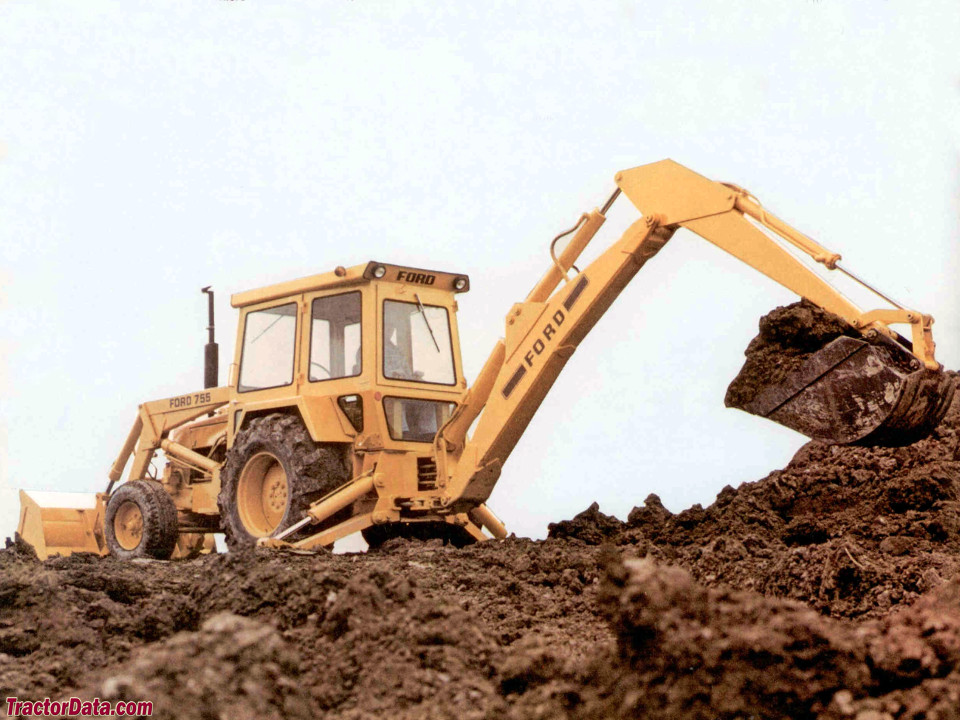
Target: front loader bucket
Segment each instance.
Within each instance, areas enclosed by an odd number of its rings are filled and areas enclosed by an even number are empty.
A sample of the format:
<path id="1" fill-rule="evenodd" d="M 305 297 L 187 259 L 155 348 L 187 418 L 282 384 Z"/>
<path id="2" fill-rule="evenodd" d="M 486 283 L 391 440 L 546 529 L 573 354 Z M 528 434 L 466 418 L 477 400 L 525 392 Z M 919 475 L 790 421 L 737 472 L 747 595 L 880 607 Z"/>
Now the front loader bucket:
<path id="1" fill-rule="evenodd" d="M 923 438 L 936 428 L 949 408 L 955 389 L 955 381 L 941 371 L 928 370 L 911 363 L 912 356 L 898 346 L 874 345 L 855 338 L 844 336 L 837 338 L 809 357 L 801 367 L 779 384 L 767 387 L 740 408 L 745 411 L 772 420 L 814 439 L 837 444 L 853 444 L 867 446 L 904 446 Z"/>
<path id="2" fill-rule="evenodd" d="M 33 546 L 41 560 L 57 554 L 65 556 L 75 552 L 90 552 L 105 556 L 107 552 L 103 529 L 105 498 L 98 494 L 91 507 L 59 507 L 43 506 L 37 501 L 45 495 L 55 496 L 62 502 L 64 497 L 79 496 L 77 500 L 87 500 L 89 505 L 90 496 L 71 493 L 36 493 L 36 499 L 21 489 L 20 494 L 21 509 L 17 532 L 27 542 Z"/>

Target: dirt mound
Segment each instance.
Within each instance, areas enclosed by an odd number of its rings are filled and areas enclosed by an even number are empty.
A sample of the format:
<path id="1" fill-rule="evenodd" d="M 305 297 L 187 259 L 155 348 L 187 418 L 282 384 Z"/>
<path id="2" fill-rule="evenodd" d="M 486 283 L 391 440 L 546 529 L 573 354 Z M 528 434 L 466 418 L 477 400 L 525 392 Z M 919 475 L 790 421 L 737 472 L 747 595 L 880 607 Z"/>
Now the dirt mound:
<path id="1" fill-rule="evenodd" d="M 269 625 L 228 613 L 221 613 L 206 619 L 197 632 L 183 632 L 163 641 L 136 650 L 129 661 L 102 680 L 78 691 L 76 695 L 84 698 L 95 697 L 112 702 L 149 700 L 153 702 L 152 717 L 192 720 L 225 717 L 253 720 L 266 717 L 313 718 L 316 710 L 309 693 L 309 679 L 301 675 L 298 653 Z"/>
<path id="2" fill-rule="evenodd" d="M 851 629 L 832 623 L 801 604 L 768 599 L 754 593 L 706 589 L 680 568 L 659 566 L 650 560 L 629 559 L 612 567 L 604 603 L 618 632 L 618 654 L 609 671 L 597 679 L 600 692 L 589 692 L 582 717 L 628 717 L 640 712 L 666 718 L 758 716 L 795 719 L 813 717 L 826 708 L 838 690 L 854 688 L 859 694 L 870 681 L 865 649 Z"/>
<path id="3" fill-rule="evenodd" d="M 559 539 L 576 539 L 591 545 L 598 545 L 608 542 L 615 542 L 623 530 L 623 523 L 613 516 L 607 515 L 600 512 L 598 503 L 593 503 L 588 509 L 577 515 L 573 519 L 549 524 L 548 529 L 548 537 Z"/>
<path id="4" fill-rule="evenodd" d="M 0 552 L 0 693 L 25 699 L 78 696 L 153 701 L 155 717 L 253 717 L 324 716 L 342 718 L 481 718 L 502 715 L 519 692 L 546 682 L 551 674 L 584 665 L 599 647 L 612 646 L 614 636 L 597 608 L 600 549 L 576 543 L 511 539 L 458 550 L 435 542 L 393 540 L 382 550 L 364 555 L 306 555 L 258 550 L 179 562 L 120 562 L 83 555 L 39 561 L 15 546 Z"/>
<path id="5" fill-rule="evenodd" d="M 23 697 L 43 697 L 57 688 L 77 686 L 90 670 L 125 661 L 134 647 L 166 637 L 180 630 L 197 628 L 198 614 L 186 596 L 195 577 L 186 566 L 159 575 L 145 569 L 151 566 L 137 563 L 124 563 L 87 554 L 76 554 L 68 558 L 53 558 L 43 563 L 14 545 L 0 553 L 0 694 Z"/>
<path id="6" fill-rule="evenodd" d="M 632 510 L 617 542 L 635 544 L 661 561 L 682 565 L 708 585 L 723 584 L 801 600 L 825 614 L 852 617 L 883 614 L 893 605 L 911 601 L 958 571 L 960 552 L 960 402 L 955 401 L 942 424 L 930 437 L 905 448 L 867 448 L 831 446 L 814 442 L 804 445 L 784 470 L 776 471 L 760 481 L 723 489 L 709 508 L 695 506 L 673 516 L 657 500 Z"/>
<path id="7" fill-rule="evenodd" d="M 897 718 L 956 718 L 960 690 L 960 583 L 953 581 L 908 609 L 887 618 L 858 625 L 823 617 L 803 604 L 725 588 L 705 588 L 682 569 L 659 565 L 649 559 L 629 558 L 610 562 L 601 602 L 617 634 L 617 648 L 598 652 L 589 668 L 579 676 L 558 672 L 551 681 L 516 699 L 510 717 L 563 717 L 579 720 L 590 718 L 759 718 L 800 720 L 808 718 L 886 720 Z"/>

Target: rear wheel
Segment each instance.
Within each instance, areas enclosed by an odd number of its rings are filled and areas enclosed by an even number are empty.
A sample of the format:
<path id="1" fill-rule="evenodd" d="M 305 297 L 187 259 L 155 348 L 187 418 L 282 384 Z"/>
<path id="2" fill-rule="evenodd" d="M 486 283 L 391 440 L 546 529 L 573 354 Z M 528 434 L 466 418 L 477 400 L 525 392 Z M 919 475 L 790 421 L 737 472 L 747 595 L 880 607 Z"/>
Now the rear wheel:
<path id="1" fill-rule="evenodd" d="M 315 443 L 298 417 L 281 414 L 273 414 L 252 420 L 238 435 L 233 446 L 227 453 L 221 474 L 221 489 L 218 499 L 221 521 L 228 546 L 232 549 L 253 545 L 258 538 L 270 536 L 302 519 L 311 503 L 346 482 L 350 476 L 350 469 L 344 448 L 340 445 Z M 317 528 L 307 528 L 292 538 L 315 532 Z M 332 519 L 338 522 L 347 509 Z"/>
<path id="2" fill-rule="evenodd" d="M 170 558 L 175 547 L 178 535 L 177 511 L 172 499 L 160 483 L 154 481 L 136 480 L 121 485 L 111 496 L 105 511 L 105 535 L 108 549 L 112 555 L 121 559 L 149 558 L 166 560 Z"/>

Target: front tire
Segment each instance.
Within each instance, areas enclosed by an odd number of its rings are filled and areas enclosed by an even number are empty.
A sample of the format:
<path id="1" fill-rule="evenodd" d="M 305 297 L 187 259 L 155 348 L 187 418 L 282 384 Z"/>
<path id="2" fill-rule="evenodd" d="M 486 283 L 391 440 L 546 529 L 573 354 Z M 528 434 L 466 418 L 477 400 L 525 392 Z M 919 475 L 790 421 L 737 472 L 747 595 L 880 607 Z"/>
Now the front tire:
<path id="1" fill-rule="evenodd" d="M 104 520 L 107 547 L 113 556 L 125 560 L 144 558 L 167 560 L 173 553 L 179 533 L 176 507 L 171 497 L 159 482 L 142 480 L 124 482 L 111 496 L 107 504 Z"/>
<path id="2" fill-rule="evenodd" d="M 221 488 L 218 499 L 221 521 L 228 547 L 232 550 L 252 546 L 258 538 L 270 536 L 302 519 L 311 503 L 349 480 L 350 468 L 344 448 L 340 445 L 315 443 L 298 417 L 282 414 L 273 414 L 253 419 L 237 436 L 233 446 L 227 453 L 221 473 Z"/>

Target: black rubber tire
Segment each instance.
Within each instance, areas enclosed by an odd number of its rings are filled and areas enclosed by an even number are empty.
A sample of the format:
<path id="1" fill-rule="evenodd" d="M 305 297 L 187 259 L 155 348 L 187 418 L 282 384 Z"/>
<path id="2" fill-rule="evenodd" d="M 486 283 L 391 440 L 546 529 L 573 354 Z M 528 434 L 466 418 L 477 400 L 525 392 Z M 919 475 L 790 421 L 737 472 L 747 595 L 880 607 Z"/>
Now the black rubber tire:
<path id="1" fill-rule="evenodd" d="M 134 480 L 120 485 L 112 494 L 106 506 L 104 521 L 105 539 L 110 553 L 119 559 L 128 560 L 140 558 L 148 558 L 166 560 L 170 558 L 175 548 L 179 532 L 177 510 L 173 500 L 160 483 L 148 480 Z M 127 501 L 134 503 L 139 509 L 143 522 L 140 542 L 134 549 L 127 549 L 121 546 L 117 539 L 114 524 L 118 509 Z"/>
<path id="2" fill-rule="evenodd" d="M 349 480 L 352 468 L 344 445 L 317 443 L 313 441 L 299 417 L 287 414 L 277 413 L 252 419 L 241 431 L 227 454 L 221 473 L 221 488 L 218 498 L 221 525 L 229 549 L 233 550 L 254 545 L 258 536 L 250 532 L 240 516 L 237 505 L 237 492 L 241 472 L 249 460 L 261 452 L 268 452 L 275 457 L 283 468 L 287 479 L 287 505 L 277 530 L 282 530 L 302 519 L 308 506 L 317 499 L 331 492 Z M 295 540 L 318 531 L 319 527 L 313 525 L 285 539 Z M 327 521 L 324 526 L 332 525 L 349 516 L 350 508 L 346 508 Z"/>
<path id="3" fill-rule="evenodd" d="M 441 539 L 444 543 L 459 548 L 475 543 L 476 539 L 462 527 L 443 522 L 426 522 L 412 523 L 394 522 L 378 525 L 374 525 L 361 531 L 363 539 L 367 542 L 371 549 L 376 549 L 387 541 L 395 538 L 414 539 L 423 541 L 435 539 Z"/>

